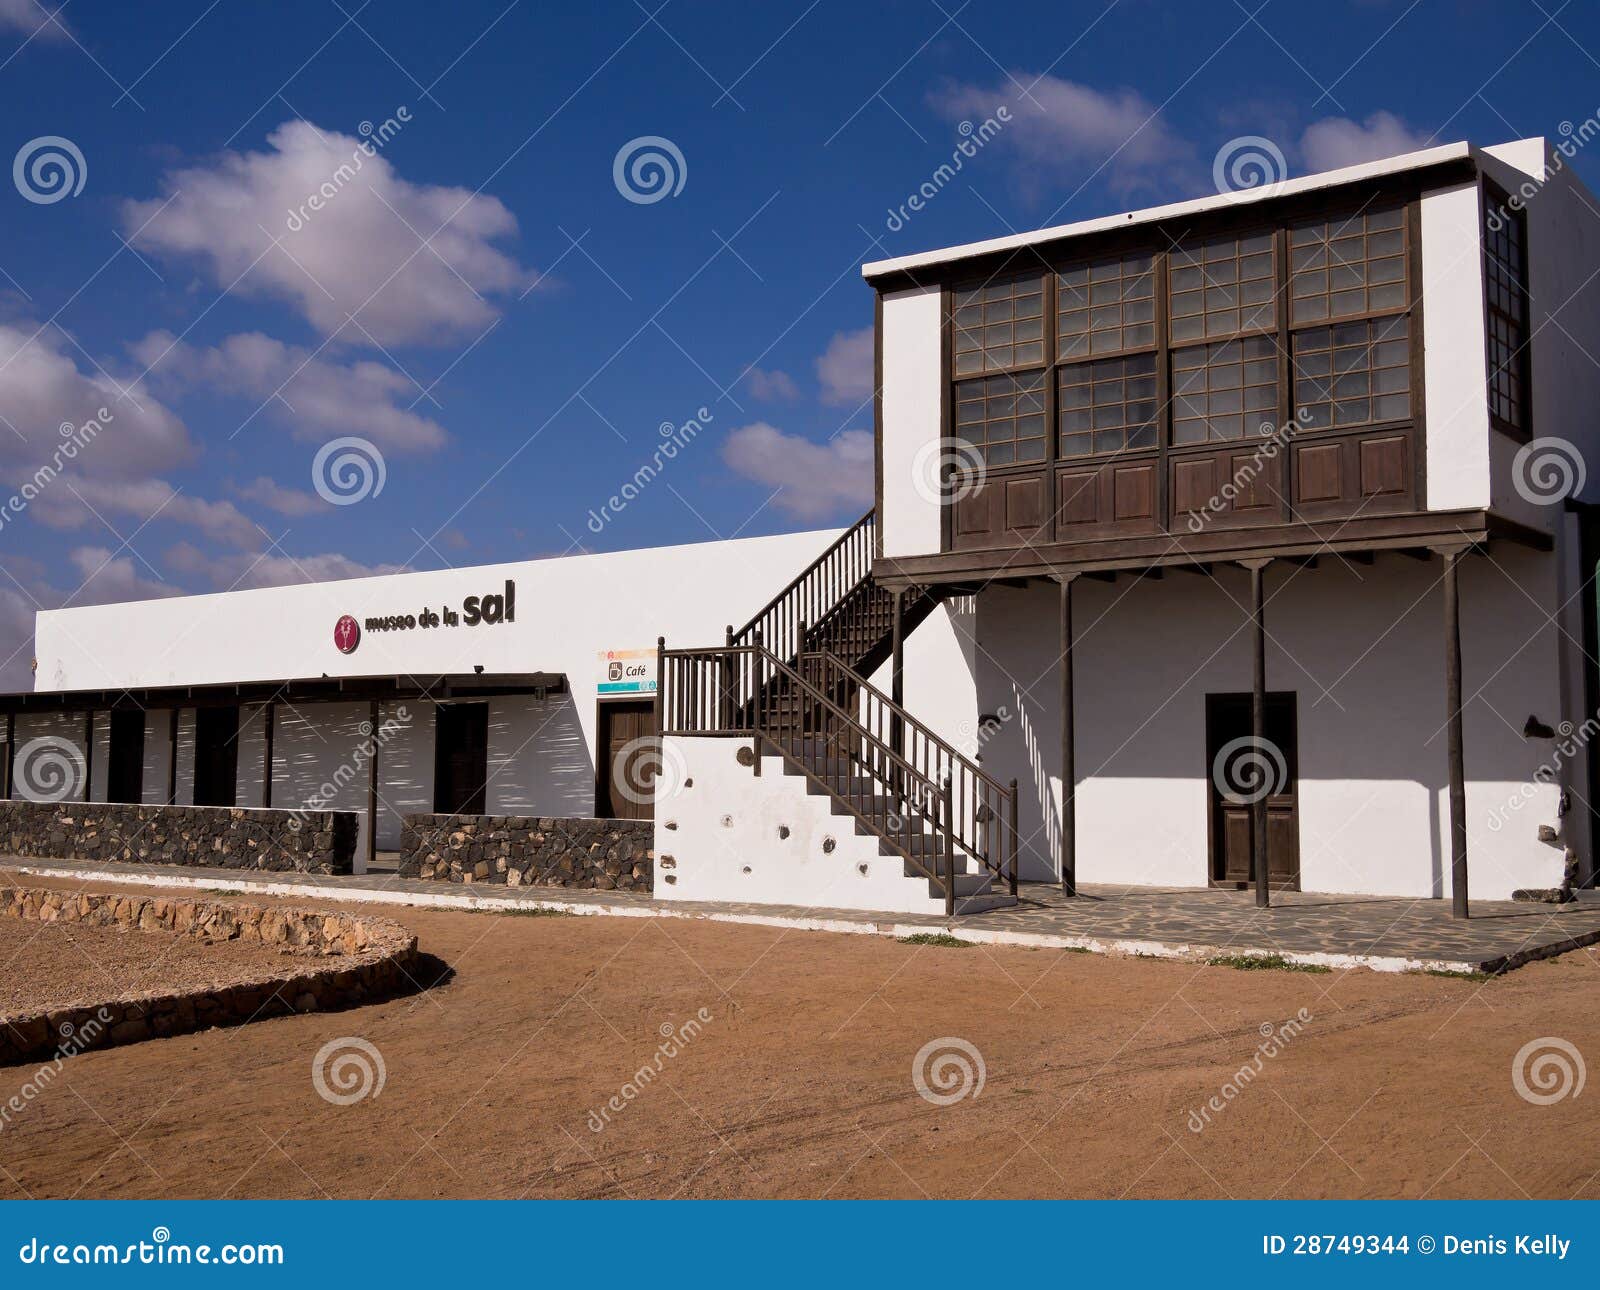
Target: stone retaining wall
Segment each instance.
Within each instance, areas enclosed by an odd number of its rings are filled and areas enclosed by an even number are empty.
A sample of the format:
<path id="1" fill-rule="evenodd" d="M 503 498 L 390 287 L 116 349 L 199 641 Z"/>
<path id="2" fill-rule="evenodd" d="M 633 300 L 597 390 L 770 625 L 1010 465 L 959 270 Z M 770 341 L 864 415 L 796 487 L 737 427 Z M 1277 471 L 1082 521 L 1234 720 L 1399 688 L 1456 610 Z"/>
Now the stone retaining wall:
<path id="1" fill-rule="evenodd" d="M 189 936 L 209 943 L 235 940 L 278 947 L 285 955 L 284 972 L 198 992 L 175 994 L 136 994 L 0 1018 L 0 1064 L 51 1060 L 91 1049 L 284 1015 L 342 1008 L 410 990 L 418 974 L 415 935 L 389 920 L 363 915 L 196 899 L 74 892 L 42 888 L 0 887 L 0 917 L 122 928 L 133 935 L 162 932 Z"/>
<path id="2" fill-rule="evenodd" d="M 403 818 L 399 876 L 459 883 L 494 883 L 512 886 L 544 886 L 649 892 L 653 889 L 653 824 L 649 821 L 513 816 L 414 815 Z"/>
<path id="3" fill-rule="evenodd" d="M 9 800 L 0 802 L 0 853 L 18 857 L 197 866 L 323 874 L 352 874 L 359 815 L 351 811 L 266 809 Z"/>

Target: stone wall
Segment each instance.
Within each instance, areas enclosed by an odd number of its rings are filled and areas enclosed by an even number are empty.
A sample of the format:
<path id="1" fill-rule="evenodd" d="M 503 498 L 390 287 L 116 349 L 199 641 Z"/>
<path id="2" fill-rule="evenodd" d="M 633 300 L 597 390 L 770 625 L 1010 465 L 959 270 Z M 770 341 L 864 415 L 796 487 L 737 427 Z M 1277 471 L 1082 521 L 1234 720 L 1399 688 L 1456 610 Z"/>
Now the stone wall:
<path id="1" fill-rule="evenodd" d="M 399 876 L 441 881 L 650 892 L 653 888 L 653 824 L 649 821 L 513 816 L 414 815 L 405 817 L 401 843 Z"/>
<path id="2" fill-rule="evenodd" d="M 415 935 L 392 921 L 365 915 L 213 900 L 79 892 L 46 888 L 0 887 L 0 917 L 119 928 L 133 935 L 170 933 L 210 943 L 235 940 L 277 947 L 285 957 L 283 971 L 198 991 L 179 993 L 134 992 L 50 1009 L 0 1017 L 0 1065 L 65 1057 L 90 1049 L 284 1015 L 342 1008 L 413 990 L 420 973 Z"/>
<path id="3" fill-rule="evenodd" d="M 349 811 L 266 809 L 0 800 L 0 854 L 17 857 L 214 867 L 322 874 L 351 874 L 358 829 L 358 814 Z"/>

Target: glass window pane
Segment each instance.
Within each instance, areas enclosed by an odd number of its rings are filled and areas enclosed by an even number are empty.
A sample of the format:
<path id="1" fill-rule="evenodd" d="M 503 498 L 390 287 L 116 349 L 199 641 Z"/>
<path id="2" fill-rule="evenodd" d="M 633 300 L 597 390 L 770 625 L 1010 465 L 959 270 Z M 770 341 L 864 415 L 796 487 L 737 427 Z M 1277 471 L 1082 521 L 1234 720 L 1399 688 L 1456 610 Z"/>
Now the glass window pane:
<path id="1" fill-rule="evenodd" d="M 1290 281 L 1293 320 L 1297 322 L 1355 316 L 1384 309 L 1405 307 L 1406 299 L 1406 234 L 1400 206 L 1379 210 L 1359 211 L 1331 219 L 1314 221 L 1293 230 Z M 1394 284 L 1382 290 L 1382 304 L 1375 297 L 1378 283 Z"/>
<path id="2" fill-rule="evenodd" d="M 1076 266 L 1058 276 L 1058 358 L 1073 358 L 1087 353 L 1110 354 L 1132 348 L 1153 347 L 1153 287 L 1150 274 L 1151 256 L 1143 254 L 1097 261 L 1087 266 Z M 1069 279 L 1084 279 L 1092 283 L 1087 296 L 1067 284 Z M 1087 333 L 1088 344 L 1072 344 L 1069 339 Z M 1199 270 L 1190 270 L 1198 278 Z"/>
<path id="3" fill-rule="evenodd" d="M 1005 277 L 953 293 L 955 332 L 953 375 L 958 377 L 1029 363 L 1043 363 L 1041 310 L 1044 277 L 1036 273 Z"/>

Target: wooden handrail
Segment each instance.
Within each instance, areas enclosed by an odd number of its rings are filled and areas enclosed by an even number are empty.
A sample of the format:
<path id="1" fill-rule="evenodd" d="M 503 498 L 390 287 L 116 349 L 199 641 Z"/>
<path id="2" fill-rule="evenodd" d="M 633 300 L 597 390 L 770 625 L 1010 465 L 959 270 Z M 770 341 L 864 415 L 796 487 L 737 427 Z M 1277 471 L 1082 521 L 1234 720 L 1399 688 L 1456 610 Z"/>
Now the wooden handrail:
<path id="1" fill-rule="evenodd" d="M 907 710 L 854 670 L 837 655 L 823 651 L 807 651 L 801 659 L 818 659 L 830 670 L 838 673 L 850 686 L 871 697 L 902 722 L 908 730 L 914 731 L 950 757 L 952 761 L 967 768 L 971 774 L 1003 794 L 1007 791 L 1004 785 L 965 754 L 933 731 Z"/>
<path id="2" fill-rule="evenodd" d="M 757 629 L 763 632 L 768 648 L 774 647 L 786 657 L 792 657 L 802 646 L 797 630 L 801 621 L 819 622 L 833 612 L 856 587 L 871 576 L 875 511 L 868 511 L 771 599 L 742 627 L 732 633 L 733 645 L 749 645 Z"/>
<path id="3" fill-rule="evenodd" d="M 865 711 L 856 716 L 856 722 L 881 738 L 886 736 L 897 754 L 912 764 L 927 781 L 953 784 L 956 807 L 949 818 L 962 846 L 1003 881 L 1016 874 L 1016 840 L 1010 823 L 1015 811 L 1014 792 L 862 677 L 836 656 L 820 650 L 803 654 L 797 662 L 803 674 L 814 669 L 826 694 L 864 703 Z"/>

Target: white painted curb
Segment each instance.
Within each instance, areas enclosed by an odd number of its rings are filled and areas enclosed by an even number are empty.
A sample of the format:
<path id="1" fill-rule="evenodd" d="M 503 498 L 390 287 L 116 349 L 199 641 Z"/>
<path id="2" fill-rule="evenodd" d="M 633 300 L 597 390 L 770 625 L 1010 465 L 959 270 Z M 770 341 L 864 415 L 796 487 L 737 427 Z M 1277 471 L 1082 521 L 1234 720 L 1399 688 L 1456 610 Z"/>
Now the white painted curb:
<path id="1" fill-rule="evenodd" d="M 332 887 L 289 881 L 244 881 L 211 874 L 200 878 L 124 873 L 88 873 L 78 866 L 35 863 L 4 866 L 22 874 L 47 877 L 73 877 L 110 883 L 259 894 L 347 902 L 495 912 L 547 910 L 577 915 L 628 918 L 661 918 L 900 938 L 944 932 L 974 945 L 1077 950 L 1106 955 L 1197 961 L 1218 957 L 1280 956 L 1286 963 L 1322 966 L 1341 972 L 1359 968 L 1388 973 L 1423 972 L 1473 973 L 1481 966 L 1471 961 L 1305 951 L 1287 951 L 1271 947 L 1226 946 L 975 928 L 956 923 L 933 925 L 803 916 L 687 910 L 664 903 L 648 905 L 578 902 L 546 897 L 416 892 L 351 886 Z"/>

